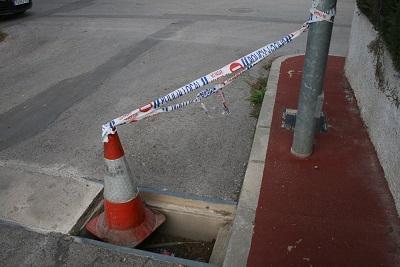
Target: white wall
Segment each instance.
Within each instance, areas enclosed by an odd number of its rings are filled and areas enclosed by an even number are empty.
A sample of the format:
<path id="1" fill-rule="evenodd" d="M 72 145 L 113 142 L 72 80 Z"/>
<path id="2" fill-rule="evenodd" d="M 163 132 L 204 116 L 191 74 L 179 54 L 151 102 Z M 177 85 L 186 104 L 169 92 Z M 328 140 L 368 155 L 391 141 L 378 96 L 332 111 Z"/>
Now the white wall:
<path id="1" fill-rule="evenodd" d="M 351 30 L 348 55 L 346 61 L 345 69 L 346 75 L 355 93 L 362 117 L 368 129 L 371 140 L 374 145 L 396 204 L 398 214 L 400 214 L 400 106 L 400 73 L 394 70 L 390 56 L 387 50 L 383 47 L 379 50 L 376 45 L 374 50 L 374 41 L 377 37 L 377 33 L 367 18 L 356 8 L 354 13 Z M 376 68 L 377 64 L 381 66 L 381 71 L 376 72 Z"/>

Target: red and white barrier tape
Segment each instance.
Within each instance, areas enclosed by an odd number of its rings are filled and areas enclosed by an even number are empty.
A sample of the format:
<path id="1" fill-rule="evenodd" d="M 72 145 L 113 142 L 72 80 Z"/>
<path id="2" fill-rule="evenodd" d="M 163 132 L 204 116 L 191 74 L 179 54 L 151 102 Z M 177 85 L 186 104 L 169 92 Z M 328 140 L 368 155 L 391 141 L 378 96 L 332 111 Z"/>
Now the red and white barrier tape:
<path id="1" fill-rule="evenodd" d="M 108 135 L 115 133 L 117 126 L 139 121 L 143 119 L 160 113 L 169 112 L 180 109 L 194 103 L 197 103 L 206 98 L 221 91 L 226 86 L 246 71 L 250 69 L 271 54 L 280 48 L 289 43 L 306 31 L 311 23 L 323 21 L 333 22 L 335 14 L 335 9 L 325 12 L 316 9 L 318 2 L 313 1 L 309 20 L 302 25 L 300 29 L 285 36 L 279 40 L 268 44 L 256 50 L 251 53 L 228 64 L 179 88 L 164 96 L 154 100 L 148 104 L 116 118 L 102 126 L 102 138 L 103 142 L 108 142 Z M 228 75 L 233 75 L 227 79 L 214 85 L 213 87 L 205 89 L 199 92 L 194 99 L 175 104 L 166 107 L 165 104 L 215 81 L 216 81 Z M 226 112 L 230 112 L 227 108 L 225 99 L 222 94 L 222 101 Z"/>

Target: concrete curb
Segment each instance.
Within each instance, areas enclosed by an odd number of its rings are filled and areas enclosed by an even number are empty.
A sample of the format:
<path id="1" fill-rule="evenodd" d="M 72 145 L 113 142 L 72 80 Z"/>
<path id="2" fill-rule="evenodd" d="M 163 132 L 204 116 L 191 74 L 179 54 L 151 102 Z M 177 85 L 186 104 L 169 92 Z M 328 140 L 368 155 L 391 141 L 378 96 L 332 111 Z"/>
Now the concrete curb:
<path id="1" fill-rule="evenodd" d="M 246 266 L 251 244 L 256 212 L 265 163 L 266 152 L 268 147 L 269 135 L 271 125 L 274 106 L 281 65 L 285 60 L 296 55 L 280 57 L 273 61 L 268 79 L 267 88 L 256 127 L 253 143 L 240 195 L 235 218 L 232 227 L 232 231 L 228 246 L 223 267 L 242 266 Z"/>

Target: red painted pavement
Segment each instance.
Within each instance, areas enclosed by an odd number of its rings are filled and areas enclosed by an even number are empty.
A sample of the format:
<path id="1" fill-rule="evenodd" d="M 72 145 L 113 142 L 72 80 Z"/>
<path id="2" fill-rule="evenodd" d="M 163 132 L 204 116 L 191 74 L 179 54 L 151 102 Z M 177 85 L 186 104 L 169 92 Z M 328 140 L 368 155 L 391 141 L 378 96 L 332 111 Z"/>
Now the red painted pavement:
<path id="1" fill-rule="evenodd" d="M 289 59 L 282 63 L 281 68 L 264 173 L 256 216 L 254 233 L 247 266 L 400 266 L 400 225 L 384 174 L 360 117 L 355 98 L 343 75 L 344 57 L 329 57 L 324 87 L 325 91 L 324 109 L 330 126 L 327 133 L 317 134 L 314 152 L 308 159 L 300 160 L 289 154 L 293 133 L 281 128 L 281 117 L 283 108 L 297 108 L 297 103 L 303 64 L 303 55 Z"/>

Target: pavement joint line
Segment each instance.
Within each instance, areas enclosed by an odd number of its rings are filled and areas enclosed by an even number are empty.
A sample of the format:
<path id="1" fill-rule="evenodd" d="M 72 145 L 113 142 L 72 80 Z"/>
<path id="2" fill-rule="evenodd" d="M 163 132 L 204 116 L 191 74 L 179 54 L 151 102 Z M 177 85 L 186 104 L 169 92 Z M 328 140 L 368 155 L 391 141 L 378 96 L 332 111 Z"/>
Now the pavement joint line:
<path id="1" fill-rule="evenodd" d="M 250 160 L 250 162 L 254 163 L 265 164 L 265 161 L 259 160 Z"/>
<path id="2" fill-rule="evenodd" d="M 70 167 L 64 164 L 49 166 L 42 166 L 38 164 L 27 163 L 22 161 L 13 160 L 1 161 L 0 159 L 0 167 L 7 168 L 19 171 L 39 174 L 50 176 L 58 178 L 65 178 L 72 179 L 79 182 L 86 183 L 94 183 L 103 185 L 103 183 L 96 179 L 85 176 L 77 173 L 78 171 L 74 170 Z"/>
<path id="3" fill-rule="evenodd" d="M 50 231 L 43 228 L 30 226 L 15 222 L 16 221 L 11 220 L 1 217 L 0 218 L 0 225 L 8 225 L 20 227 L 26 230 L 35 232 L 43 234 L 45 234 L 49 232 Z"/>
<path id="4" fill-rule="evenodd" d="M 265 149 L 265 155 L 268 147 L 269 132 L 265 135 L 260 135 L 260 131 L 264 130 L 271 127 L 274 106 L 276 94 L 280 73 L 280 68 L 282 63 L 289 58 L 298 55 L 290 55 L 280 57 L 274 60 L 271 67 L 267 87 L 268 96 L 264 97 L 256 128 L 255 136 L 261 136 L 261 141 L 266 144 L 266 148 L 259 148 L 253 144 L 250 154 L 245 176 L 238 203 L 237 210 L 232 226 L 232 233 L 228 245 L 226 255 L 223 266 L 226 267 L 246 266 L 252 240 L 256 209 L 257 208 L 265 161 L 253 158 L 260 153 L 260 149 Z M 268 121 L 269 125 L 260 122 Z"/>
<path id="5" fill-rule="evenodd" d="M 69 14 L 64 12 L 62 13 L 49 15 L 52 17 L 67 17 L 95 19 L 101 18 L 128 19 L 158 19 L 162 20 L 169 19 L 186 19 L 196 21 L 218 21 L 216 20 L 225 21 L 241 21 L 258 22 L 273 23 L 298 24 L 303 24 L 305 20 L 304 21 L 298 20 L 287 20 L 278 18 L 270 17 L 241 16 L 229 15 L 218 15 L 196 14 L 191 14 L 169 13 L 161 15 L 143 15 L 139 14 L 123 15 L 117 15 L 95 14 Z M 335 23 L 335 26 L 338 27 L 350 28 L 352 26 L 349 24 L 345 24 Z"/>

